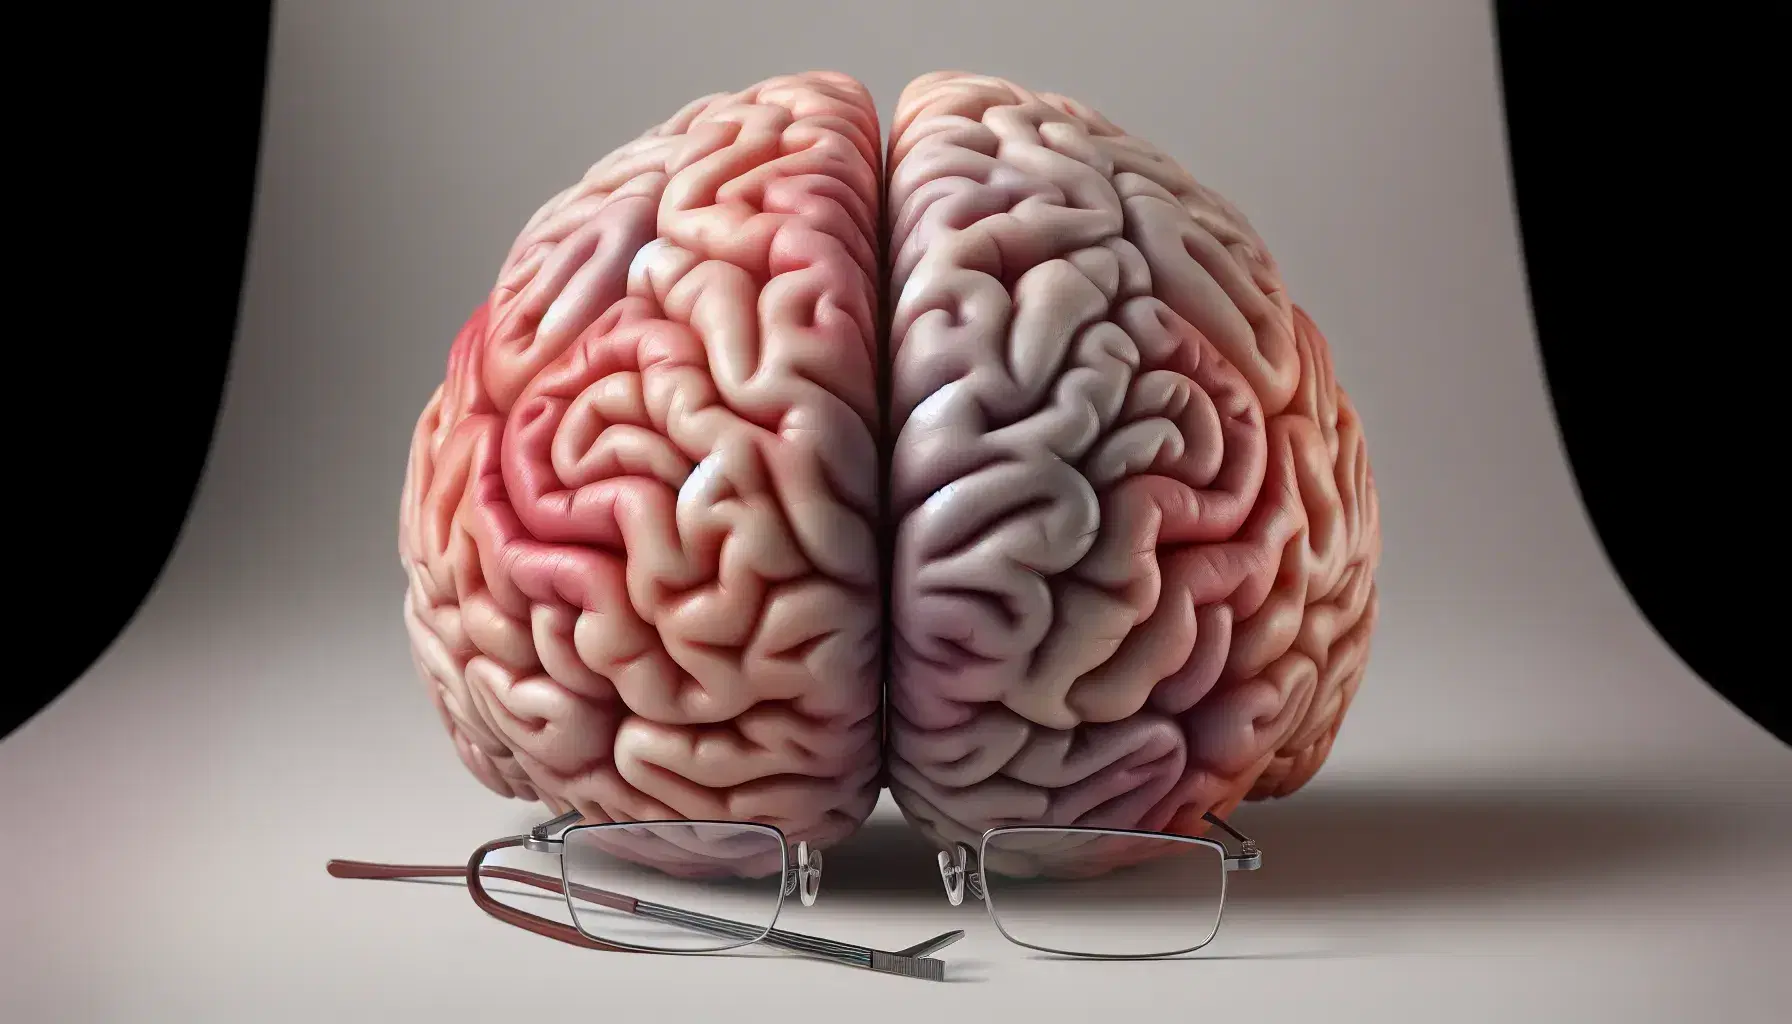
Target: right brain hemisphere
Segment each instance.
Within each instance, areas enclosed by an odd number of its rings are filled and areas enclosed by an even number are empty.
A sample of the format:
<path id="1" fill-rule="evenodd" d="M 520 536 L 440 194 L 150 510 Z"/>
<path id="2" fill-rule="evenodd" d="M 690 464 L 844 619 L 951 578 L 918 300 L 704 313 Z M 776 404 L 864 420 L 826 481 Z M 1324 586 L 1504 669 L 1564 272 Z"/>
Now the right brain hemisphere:
<path id="1" fill-rule="evenodd" d="M 1376 609 L 1377 503 L 1358 419 L 1333 377 L 1325 338 L 1284 292 L 1273 259 L 1242 215 L 1159 152 L 1078 103 L 991 78 L 945 73 L 918 78 L 899 101 L 889 147 L 891 458 L 888 499 L 894 522 L 888 772 L 893 793 L 907 817 L 937 842 L 969 841 L 998 824 L 1077 824 L 1201 834 L 1203 813 L 1298 789 L 1321 764 L 1364 671 Z M 1087 870 L 1070 849 L 1034 851 L 1028 863 L 991 865 L 1009 871 Z"/>

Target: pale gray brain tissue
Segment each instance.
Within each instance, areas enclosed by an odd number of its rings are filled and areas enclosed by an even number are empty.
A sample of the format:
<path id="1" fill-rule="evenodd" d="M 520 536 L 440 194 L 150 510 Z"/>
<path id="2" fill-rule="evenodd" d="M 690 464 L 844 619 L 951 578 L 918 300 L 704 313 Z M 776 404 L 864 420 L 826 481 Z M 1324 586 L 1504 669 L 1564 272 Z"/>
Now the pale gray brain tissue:
<path id="1" fill-rule="evenodd" d="M 1378 512 L 1359 420 L 1332 376 L 1326 340 L 1284 290 L 1275 262 L 1244 216 L 1158 151 L 1075 101 L 986 77 L 946 73 L 915 80 L 900 99 L 889 145 L 891 468 L 887 483 L 894 522 L 888 770 L 894 795 L 908 817 L 937 842 L 969 841 L 997 824 L 1077 824 L 1204 833 L 1201 814 L 1300 787 L 1323 761 L 1365 667 L 1375 611 Z M 1060 867 L 1042 850 L 1037 870 Z"/>

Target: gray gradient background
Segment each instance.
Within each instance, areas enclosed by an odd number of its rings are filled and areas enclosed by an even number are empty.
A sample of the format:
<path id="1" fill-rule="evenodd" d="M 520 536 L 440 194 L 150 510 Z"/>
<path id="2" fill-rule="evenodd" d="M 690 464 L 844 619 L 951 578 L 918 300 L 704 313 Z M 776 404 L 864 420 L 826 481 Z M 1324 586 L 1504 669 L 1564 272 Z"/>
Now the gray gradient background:
<path id="1" fill-rule="evenodd" d="M 330 1 L 278 5 L 262 175 L 240 336 L 213 456 L 178 551 L 141 614 L 87 678 L 0 747 L 0 1020 L 490 1020 L 520 1012 L 610 1020 L 908 1020 L 919 1011 L 988 1019 L 1175 1018 L 1222 1020 L 1769 1020 L 1768 1000 L 1788 998 L 1783 942 L 1792 928 L 1792 755 L 1694 679 L 1639 619 L 1598 550 L 1559 450 L 1531 332 L 1509 195 L 1491 19 L 1482 2 L 845 4 L 521 3 Z M 970 935 L 946 953 L 956 985 L 929 985 L 783 957 L 654 958 L 581 952 L 494 922 L 455 889 L 329 879 L 327 857 L 451 863 L 539 811 L 488 795 L 460 766 L 407 662 L 395 541 L 396 504 L 412 421 L 443 372 L 447 346 L 529 213 L 601 155 L 699 94 L 815 66 L 855 73 L 888 110 L 912 75 L 946 67 L 986 71 L 1081 98 L 1169 152 L 1248 211 L 1325 332 L 1365 423 L 1384 508 L 1383 619 L 1369 674 L 1326 770 L 1298 796 L 1236 815 L 1264 843 L 1266 868 L 1237 882 L 1223 933 L 1200 962 L 1046 962 L 1002 941 L 978 910 L 946 906 L 924 849 L 883 806 L 859 838 L 830 856 L 822 901 L 790 912 L 786 926 L 895 948 L 952 926 Z M 1586 339 L 1623 357 L 1622 309 L 1609 337 Z"/>

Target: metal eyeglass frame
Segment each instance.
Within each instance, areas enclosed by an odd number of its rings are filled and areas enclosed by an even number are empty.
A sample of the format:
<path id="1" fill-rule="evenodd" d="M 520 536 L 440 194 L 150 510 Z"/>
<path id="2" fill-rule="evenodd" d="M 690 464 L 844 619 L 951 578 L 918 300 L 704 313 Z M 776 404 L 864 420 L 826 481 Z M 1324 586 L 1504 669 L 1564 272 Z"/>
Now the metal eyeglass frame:
<path id="1" fill-rule="evenodd" d="M 949 903 L 954 906 L 961 905 L 967 890 L 985 905 L 992 921 L 1003 937 L 1018 945 L 1050 954 L 1088 959 L 1132 960 L 1157 959 L 1184 955 L 1205 947 L 1217 936 L 1224 911 L 1227 875 L 1235 871 L 1256 871 L 1262 866 L 1262 855 L 1256 843 L 1214 813 L 1203 814 L 1203 820 L 1225 832 L 1240 844 L 1240 853 L 1232 854 L 1218 840 L 1151 831 L 1096 827 L 1027 825 L 1001 826 L 985 830 L 980 839 L 975 868 L 969 864 L 974 853 L 966 843 L 955 843 L 952 852 L 940 851 L 937 855 L 939 870 Z M 1057 949 L 1022 941 L 1007 931 L 988 891 L 982 868 L 989 842 L 994 837 L 1028 832 L 1064 832 L 1160 839 L 1208 847 L 1217 851 L 1223 865 L 1218 906 L 1213 923 L 1213 931 L 1201 942 L 1183 949 L 1145 954 L 1097 954 Z"/>
<path id="2" fill-rule="evenodd" d="M 944 961 L 928 956 L 964 937 L 961 930 L 949 931 L 902 950 L 889 952 L 775 928 L 785 898 L 796 893 L 806 907 L 813 904 L 819 892 L 822 854 L 800 841 L 794 866 L 786 837 L 777 827 L 757 823 L 689 820 L 576 824 L 584 815 L 574 810 L 537 825 L 526 834 L 497 838 L 478 847 L 464 867 L 384 864 L 340 859 L 329 860 L 327 869 L 333 877 L 387 880 L 462 877 L 475 904 L 491 917 L 540 935 L 583 948 L 611 951 L 674 954 L 717 953 L 759 942 L 844 965 L 924 980 L 944 980 Z M 776 835 L 786 869 L 771 923 L 764 928 L 581 885 L 567 879 L 563 855 L 561 877 L 485 863 L 490 854 L 514 847 L 561 856 L 567 835 L 586 830 L 660 824 L 705 824 L 744 826 Z M 635 946 L 593 936 L 580 927 L 574 899 L 734 940 L 729 946 L 694 950 L 672 950 Z M 570 925 L 532 914 L 494 899 L 486 889 L 481 878 L 495 878 L 531 886 L 565 897 L 574 924 Z"/>

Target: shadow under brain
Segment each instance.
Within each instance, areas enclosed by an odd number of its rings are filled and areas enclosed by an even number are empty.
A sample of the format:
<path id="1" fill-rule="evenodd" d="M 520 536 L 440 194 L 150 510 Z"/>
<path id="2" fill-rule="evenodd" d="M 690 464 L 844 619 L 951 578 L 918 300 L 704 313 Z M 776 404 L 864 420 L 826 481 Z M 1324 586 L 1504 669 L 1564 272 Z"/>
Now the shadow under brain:
<path id="1" fill-rule="evenodd" d="M 900 818 L 875 816 L 866 821 L 855 834 L 838 846 L 828 850 L 822 892 L 847 892 L 865 894 L 904 894 L 917 893 L 936 898 L 944 905 L 944 895 L 936 857 L 938 849 Z"/>
<path id="2" fill-rule="evenodd" d="M 1555 787 L 1335 783 L 1239 808 L 1229 820 L 1259 843 L 1264 855 L 1264 869 L 1230 879 L 1231 893 L 1250 905 L 1403 900 L 1497 900 L 1553 887 L 1593 884 L 1670 865 L 1691 875 L 1718 872 L 1768 851 L 1792 860 L 1792 800 L 1785 785 L 1772 798 L 1724 801 L 1709 794 L 1608 786 Z M 844 842 L 827 850 L 822 894 L 945 902 L 934 845 L 899 818 L 874 815 Z M 1150 887 L 1116 885 L 1103 891 L 1103 899 L 1150 899 Z"/>
<path id="3" fill-rule="evenodd" d="M 1335 784 L 1240 808 L 1231 821 L 1258 842 L 1264 853 L 1264 869 L 1231 879 L 1235 895 L 1251 902 L 1336 902 L 1378 900 L 1499 899 L 1555 886 L 1588 884 L 1671 864 L 1692 872 L 1725 871 L 1729 863 L 1771 849 L 1792 857 L 1792 803 L 1751 801 L 1745 806 L 1712 800 L 1710 796 L 1614 787 L 1583 788 L 1362 785 Z M 933 846 L 900 820 L 873 817 L 848 841 L 828 852 L 824 892 L 893 896 L 913 893 L 944 898 Z M 1148 887 L 1116 885 L 1108 893 L 1119 900 L 1153 898 Z"/>
<path id="4" fill-rule="evenodd" d="M 1785 802 L 1764 814 L 1759 803 L 1744 807 L 1714 802 L 1711 797 L 1631 788 L 1457 787 L 1333 786 L 1241 809 L 1232 821 L 1258 841 L 1264 852 L 1264 868 L 1238 883 L 1239 893 L 1253 901 L 1331 901 L 1445 898 L 1472 893 L 1479 899 L 1496 899 L 1555 886 L 1588 884 L 1672 864 L 1690 872 L 1723 871 L 1730 862 L 1768 848 L 1792 853 L 1792 817 Z"/>

